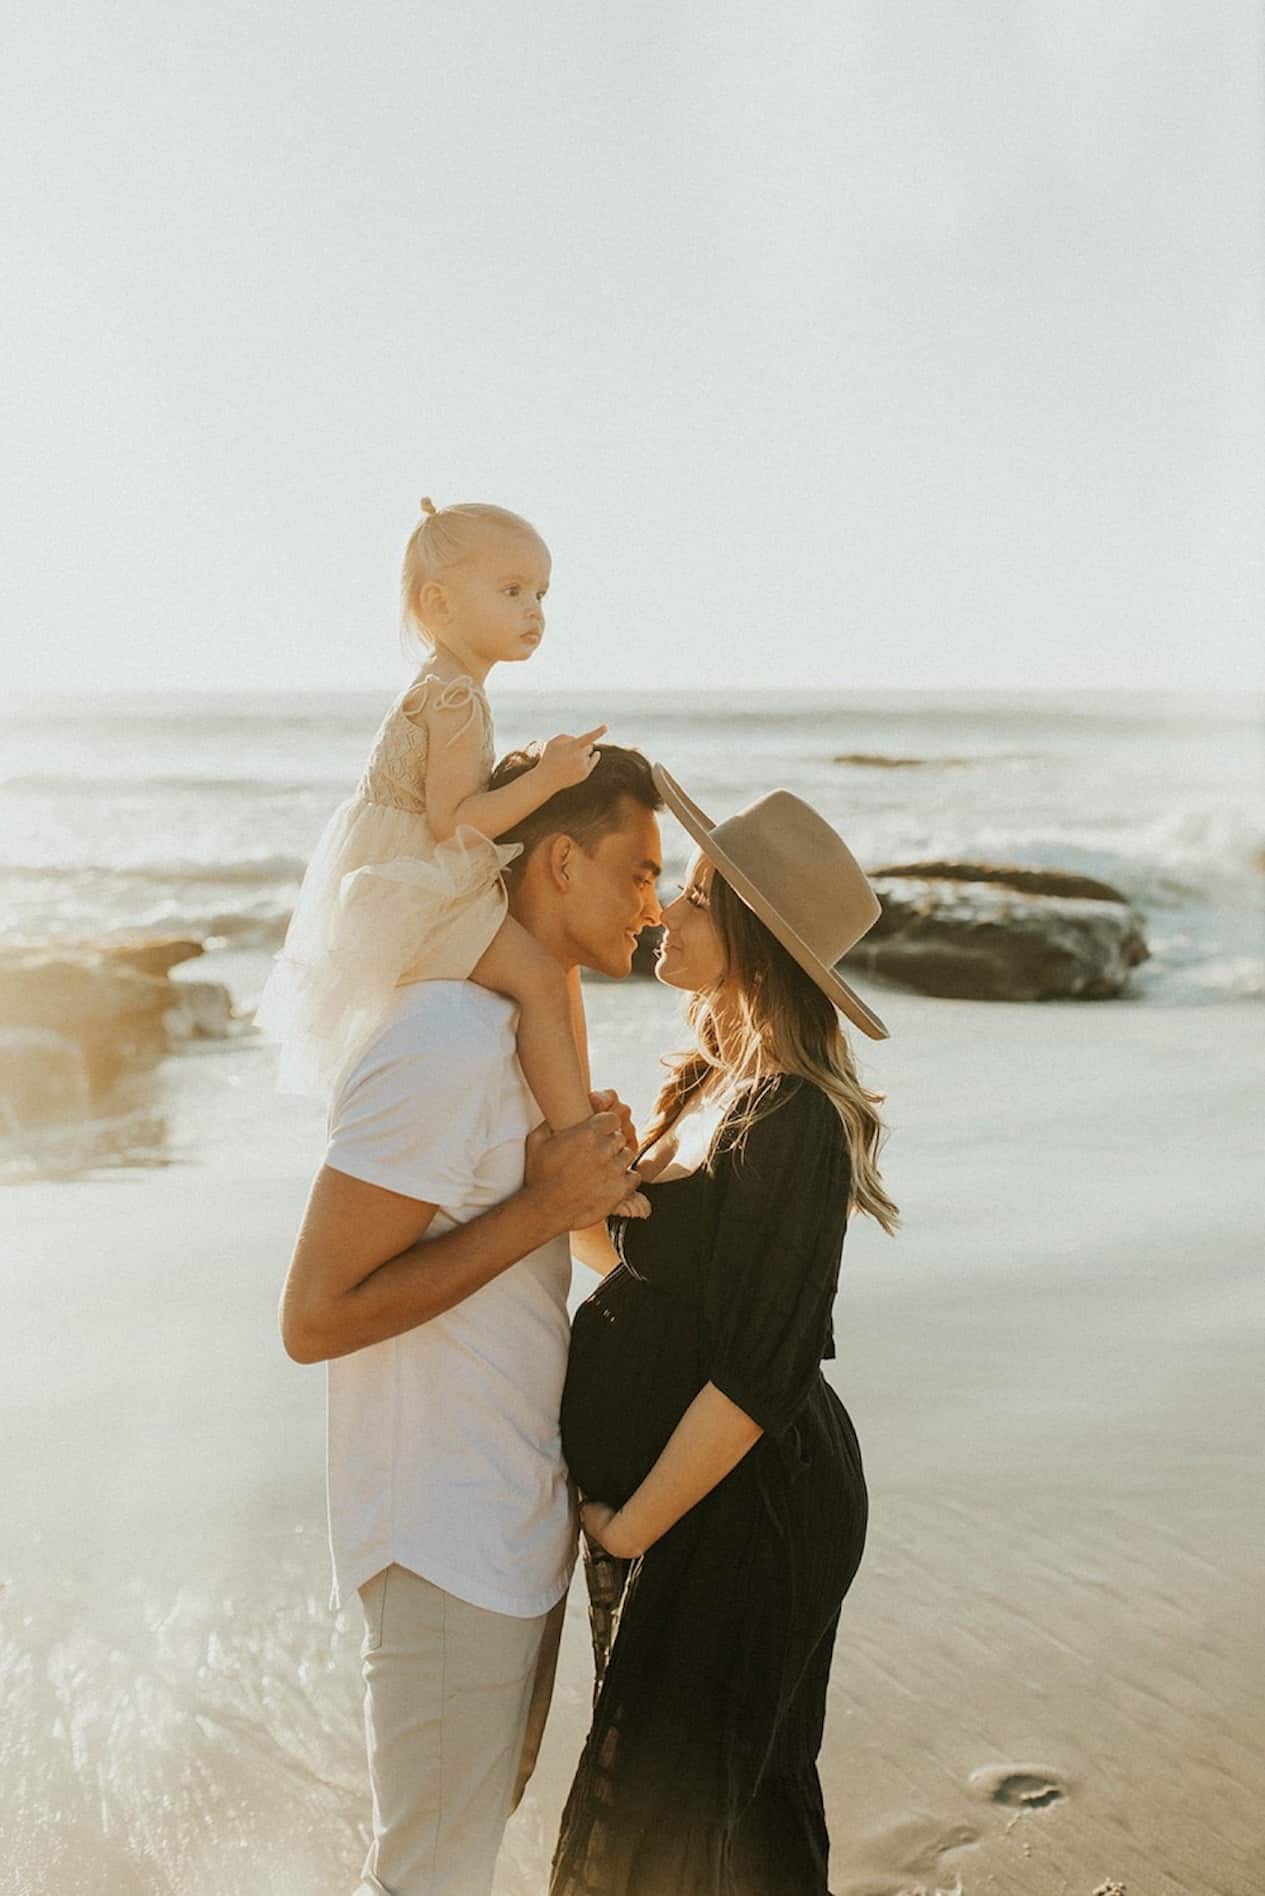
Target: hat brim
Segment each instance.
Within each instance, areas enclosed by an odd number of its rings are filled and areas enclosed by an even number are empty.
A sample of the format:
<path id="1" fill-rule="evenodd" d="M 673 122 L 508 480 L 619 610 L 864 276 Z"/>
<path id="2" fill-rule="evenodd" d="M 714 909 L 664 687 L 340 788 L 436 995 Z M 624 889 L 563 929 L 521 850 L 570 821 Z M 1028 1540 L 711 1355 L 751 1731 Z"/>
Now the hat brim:
<path id="1" fill-rule="evenodd" d="M 865 1035 L 878 1041 L 890 1037 L 886 1025 L 836 973 L 818 957 L 721 846 L 716 845 L 712 820 L 693 802 L 663 765 L 652 764 L 652 777 L 668 808 L 701 848 L 705 856 L 752 911 L 825 994 Z"/>

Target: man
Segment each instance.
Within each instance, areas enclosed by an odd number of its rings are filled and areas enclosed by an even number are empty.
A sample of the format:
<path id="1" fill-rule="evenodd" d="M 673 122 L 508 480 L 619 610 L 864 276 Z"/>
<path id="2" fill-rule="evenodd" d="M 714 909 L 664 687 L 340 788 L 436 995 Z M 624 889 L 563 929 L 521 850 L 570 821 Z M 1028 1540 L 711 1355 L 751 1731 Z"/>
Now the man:
<path id="1" fill-rule="evenodd" d="M 335 1606 L 359 1592 L 367 1625 L 362 1649 L 374 1836 L 356 1896 L 477 1896 L 489 1890 L 503 1826 L 533 1758 L 550 1692 L 576 1533 L 557 1427 L 568 1342 L 569 1232 L 602 1220 L 631 1189 L 626 1111 L 607 1111 L 549 1138 L 517 1064 L 512 1003 L 469 982 L 421 982 L 400 989 L 390 1015 L 341 1086 L 331 1109 L 327 1155 L 314 1183 L 282 1297 L 282 1340 L 297 1362 L 328 1361 L 328 1491 Z M 606 745 L 586 782 L 558 793 L 506 838 L 524 846 L 511 871 L 510 909 L 576 981 L 580 967 L 626 976 L 640 928 L 658 920 L 659 797 L 640 753 Z M 522 754 L 499 765 L 493 786 L 531 766 Z"/>

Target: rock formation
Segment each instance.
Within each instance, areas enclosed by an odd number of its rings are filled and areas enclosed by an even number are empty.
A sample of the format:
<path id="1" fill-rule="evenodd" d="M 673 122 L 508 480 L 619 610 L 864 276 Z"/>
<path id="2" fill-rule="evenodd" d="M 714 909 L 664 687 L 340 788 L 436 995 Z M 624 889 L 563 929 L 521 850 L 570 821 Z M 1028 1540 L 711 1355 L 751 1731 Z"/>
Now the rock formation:
<path id="1" fill-rule="evenodd" d="M 0 1121 L 9 1129 L 81 1112 L 106 1094 L 123 1072 L 154 1065 L 169 1049 L 173 1038 L 233 1031 L 232 997 L 221 984 L 172 982 L 170 969 L 202 953 L 201 943 L 186 938 L 121 935 L 86 941 L 58 941 L 0 948 Z"/>
<path id="2" fill-rule="evenodd" d="M 927 862 L 868 871 L 884 911 L 872 930 L 848 956 L 842 972 L 871 972 L 917 992 L 944 997 L 1018 1001 L 1109 998 L 1123 992 L 1132 969 L 1149 957 L 1140 916 L 1117 890 L 1094 879 L 1059 871 L 1018 869 L 991 865 Z"/>

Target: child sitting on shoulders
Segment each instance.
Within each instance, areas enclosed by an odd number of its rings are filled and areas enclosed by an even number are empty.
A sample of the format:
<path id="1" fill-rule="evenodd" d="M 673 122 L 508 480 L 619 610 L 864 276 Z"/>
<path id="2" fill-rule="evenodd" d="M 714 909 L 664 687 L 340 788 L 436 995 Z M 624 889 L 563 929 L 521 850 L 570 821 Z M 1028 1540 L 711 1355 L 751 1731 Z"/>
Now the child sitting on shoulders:
<path id="1" fill-rule="evenodd" d="M 404 612 L 431 649 L 420 671 L 381 725 L 356 792 L 331 816 L 306 872 L 294 914 L 257 1013 L 258 1024 L 281 1043 L 278 1088 L 326 1098 L 382 1020 L 398 985 L 422 979 L 471 979 L 519 1004 L 518 1047 L 523 1072 L 546 1121 L 556 1132 L 591 1115 L 579 978 L 570 983 L 556 960 L 509 913 L 501 871 L 520 851 L 496 841 L 557 792 L 584 781 L 596 762 L 605 724 L 578 736 L 556 735 L 544 745 L 534 767 L 497 789 L 487 788 L 494 759 L 493 721 L 483 685 L 494 664 L 527 660 L 541 643 L 551 562 L 547 546 L 526 519 L 497 506 L 471 502 L 439 509 L 424 498 L 423 515 L 407 544 L 402 577 Z"/>

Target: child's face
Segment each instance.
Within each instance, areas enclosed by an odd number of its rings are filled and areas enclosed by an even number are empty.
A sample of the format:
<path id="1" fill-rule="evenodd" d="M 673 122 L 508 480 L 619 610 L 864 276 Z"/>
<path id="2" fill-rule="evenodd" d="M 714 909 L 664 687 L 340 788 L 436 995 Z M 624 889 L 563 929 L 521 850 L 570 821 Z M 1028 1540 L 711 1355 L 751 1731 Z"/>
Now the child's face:
<path id="1" fill-rule="evenodd" d="M 440 630 L 440 637 L 455 637 L 487 663 L 522 661 L 532 655 L 542 639 L 545 621 L 543 601 L 548 589 L 551 567 L 549 551 L 534 534 L 507 533 L 488 535 L 465 561 L 446 575 L 443 583 L 448 621 Z"/>

